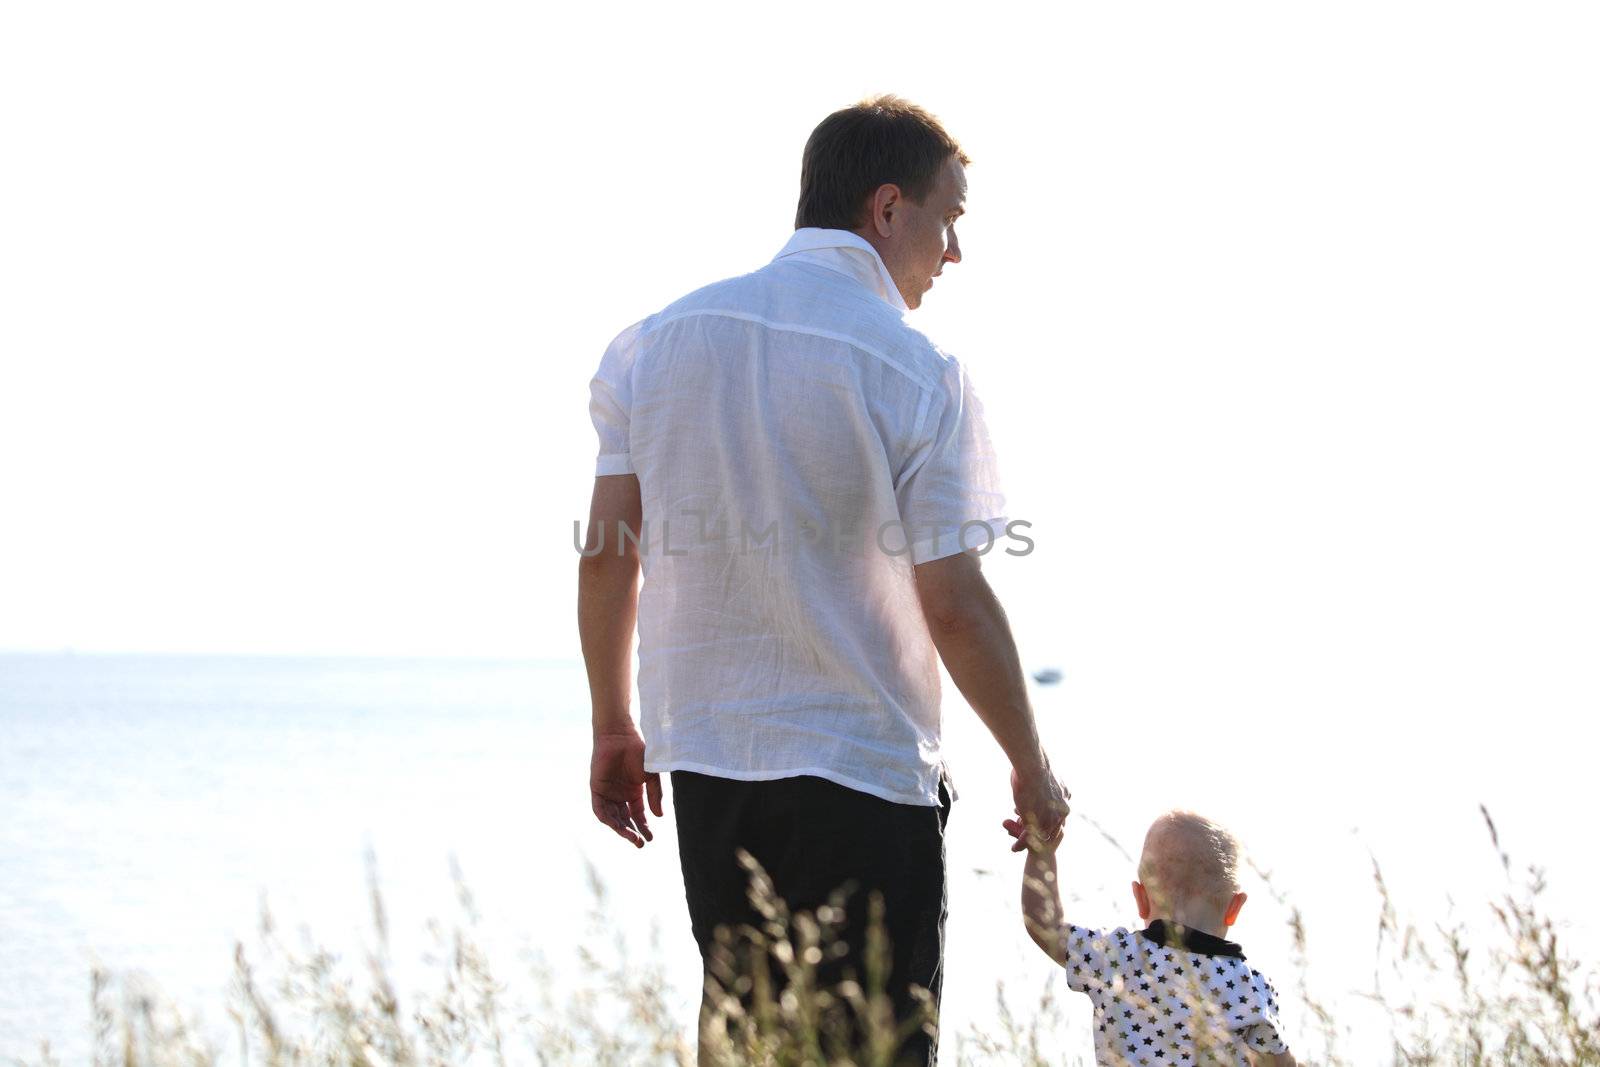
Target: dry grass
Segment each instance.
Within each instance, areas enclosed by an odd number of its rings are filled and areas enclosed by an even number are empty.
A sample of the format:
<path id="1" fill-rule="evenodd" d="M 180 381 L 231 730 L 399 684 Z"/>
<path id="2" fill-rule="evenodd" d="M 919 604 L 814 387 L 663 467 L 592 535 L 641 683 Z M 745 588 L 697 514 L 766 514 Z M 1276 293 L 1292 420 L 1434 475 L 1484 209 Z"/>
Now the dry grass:
<path id="1" fill-rule="evenodd" d="M 478 909 L 456 871 L 459 914 L 452 926 L 433 925 L 435 981 L 430 989 L 404 997 L 394 988 L 384 901 L 371 877 L 372 943 L 357 967 L 309 943 L 288 944 L 264 907 L 255 947 L 237 947 L 228 1013 L 234 1040 L 219 1048 L 146 982 L 96 971 L 91 977 L 95 1067 L 204 1067 L 224 1063 L 292 1067 L 432 1067 L 511 1064 L 688 1067 L 696 1062 L 694 1024 L 673 1007 L 682 1001 L 664 980 L 658 955 L 639 961 L 619 936 L 607 940 L 598 921 L 574 979 L 539 967 L 506 981 L 480 946 Z M 1504 893 L 1486 903 L 1493 936 L 1473 945 L 1463 924 L 1421 929 L 1401 921 L 1376 863 L 1374 874 L 1381 902 L 1377 928 L 1379 963 L 1372 990 L 1355 994 L 1387 1013 L 1392 1065 L 1600 1066 L 1600 975 L 1566 955 L 1556 922 L 1543 909 L 1544 876 L 1536 866 L 1518 870 L 1504 850 L 1486 811 L 1484 821 L 1506 877 Z M 752 896 L 762 923 L 726 933 L 714 964 L 709 1001 L 716 1007 L 703 1023 L 708 1062 L 719 1067 L 888 1067 L 898 1044 L 921 1019 L 895 1027 L 882 986 L 887 956 L 880 929 L 867 954 L 867 974 L 829 986 L 818 981 L 819 967 L 838 945 L 842 900 L 811 913 L 789 913 L 752 860 Z M 996 1022 L 987 1032 L 945 1036 L 958 1064 L 1036 1065 L 1090 1062 L 1088 1035 L 1073 1033 L 1052 982 L 1019 1013 L 998 985 Z M 1346 1067 L 1351 1034 L 1340 1007 L 1314 997 L 1302 916 L 1285 900 L 1297 977 L 1285 1011 L 1308 1021 L 1307 1032 L 1291 1036 L 1300 1062 Z M 604 914 L 606 889 L 590 871 L 594 918 Z M 35 1063 L 57 1063 L 46 1046 Z"/>

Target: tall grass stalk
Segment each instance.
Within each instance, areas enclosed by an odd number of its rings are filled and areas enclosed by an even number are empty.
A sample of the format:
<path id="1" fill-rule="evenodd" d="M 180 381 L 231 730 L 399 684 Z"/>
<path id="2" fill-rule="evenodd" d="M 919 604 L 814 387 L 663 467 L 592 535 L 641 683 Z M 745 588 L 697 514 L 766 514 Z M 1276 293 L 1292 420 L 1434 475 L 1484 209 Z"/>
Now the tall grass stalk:
<path id="1" fill-rule="evenodd" d="M 790 911 L 756 862 L 744 855 L 757 922 L 721 932 L 710 964 L 701 1019 L 683 1018 L 685 998 L 667 984 L 657 948 L 644 959 L 617 932 L 606 933 L 606 888 L 591 868 L 590 935 L 561 979 L 540 959 L 509 980 L 483 947 L 479 911 L 460 871 L 451 865 L 459 914 L 449 926 L 430 922 L 432 985 L 402 994 L 393 978 L 388 919 L 374 864 L 368 856 L 372 940 L 355 967 L 304 937 L 291 945 L 263 902 L 255 945 L 237 945 L 226 1011 L 233 1038 L 217 1044 L 145 979 L 93 969 L 89 984 L 93 1067 L 207 1067 L 227 1063 L 266 1067 L 463 1067 L 531 1064 L 644 1067 L 892 1067 L 896 1051 L 916 1027 L 937 1025 L 935 1008 L 925 996 L 919 1017 L 896 1023 L 885 990 L 889 954 L 881 922 L 881 902 L 874 901 L 864 973 L 829 982 L 821 978 L 843 954 L 844 895 L 813 911 Z M 1289 1037 L 1300 1063 L 1350 1067 L 1351 1005 L 1375 1004 L 1388 1022 L 1388 1062 L 1398 1067 L 1434 1065 L 1600 1067 L 1600 972 L 1570 955 L 1557 922 L 1544 908 L 1545 876 L 1541 868 L 1514 865 L 1487 810 L 1481 813 L 1505 880 L 1476 928 L 1457 920 L 1420 926 L 1402 919 L 1376 859 L 1372 869 L 1379 902 L 1372 987 L 1331 1003 L 1318 999 L 1302 913 L 1260 872 L 1288 914 L 1287 937 L 1296 977 L 1284 1015 L 1304 1021 Z M 1091 1062 L 1090 1036 L 1071 1025 L 1057 978 L 1013 1004 L 1013 991 L 997 982 L 995 1022 L 943 1038 L 944 1058 L 960 1065 L 1053 1065 Z M 58 1064 L 47 1045 L 32 1063 Z"/>

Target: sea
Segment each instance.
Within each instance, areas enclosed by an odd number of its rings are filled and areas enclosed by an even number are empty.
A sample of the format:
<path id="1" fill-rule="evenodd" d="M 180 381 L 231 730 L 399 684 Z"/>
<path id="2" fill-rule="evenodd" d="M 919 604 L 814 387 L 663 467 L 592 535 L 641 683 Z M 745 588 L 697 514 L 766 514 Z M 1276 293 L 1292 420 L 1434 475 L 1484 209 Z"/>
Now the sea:
<path id="1" fill-rule="evenodd" d="M 57 654 L 0 655 L 0 1062 L 39 1062 L 44 1042 L 62 1063 L 88 1062 L 96 1039 L 90 976 L 97 968 L 173 1006 L 225 1063 L 237 1061 L 235 951 L 259 952 L 265 916 L 277 935 L 320 946 L 357 975 L 378 937 L 371 888 L 378 888 L 402 1009 L 439 985 L 442 931 L 464 921 L 513 996 L 524 982 L 577 990 L 607 952 L 657 967 L 688 1030 L 700 972 L 688 925 L 670 806 L 645 849 L 631 848 L 592 818 L 587 795 L 588 692 L 581 662 Z M 1489 903 L 1512 888 L 1530 862 L 1542 867 L 1545 901 L 1570 949 L 1591 960 L 1596 928 L 1585 908 L 1596 867 L 1587 842 L 1594 813 L 1582 751 L 1524 722 L 1430 746 L 1427 730 L 1397 733 L 1376 721 L 1178 723 L 1158 710 L 1105 717 L 1077 707 L 1071 680 L 1035 687 L 1036 715 L 1075 805 L 1060 860 L 1073 922 L 1090 926 L 1137 925 L 1129 888 L 1144 827 L 1164 807 L 1194 807 L 1231 825 L 1248 847 L 1248 903 L 1232 935 L 1284 991 L 1305 987 L 1340 1010 L 1350 1041 L 1382 1044 L 1384 1018 L 1366 994 L 1395 987 L 1385 968 L 1379 878 L 1402 921 L 1426 931 L 1458 923 L 1484 939 L 1494 935 Z M 1010 812 L 1005 761 L 947 678 L 943 730 L 958 795 L 948 830 L 949 897 L 943 1030 L 946 1049 L 977 1063 L 975 1039 L 1027 1014 L 1052 990 L 1065 1020 L 1061 1063 L 1089 1059 L 1087 1002 L 1068 994 L 1022 930 L 1018 908 L 1020 864 L 999 824 Z M 1298 972 L 1289 924 L 1298 917 L 1306 932 L 1306 968 Z M 1508 873 L 1483 815 L 1487 809 L 1511 859 Z M 1310 1027 L 1291 991 L 1285 1023 Z"/>

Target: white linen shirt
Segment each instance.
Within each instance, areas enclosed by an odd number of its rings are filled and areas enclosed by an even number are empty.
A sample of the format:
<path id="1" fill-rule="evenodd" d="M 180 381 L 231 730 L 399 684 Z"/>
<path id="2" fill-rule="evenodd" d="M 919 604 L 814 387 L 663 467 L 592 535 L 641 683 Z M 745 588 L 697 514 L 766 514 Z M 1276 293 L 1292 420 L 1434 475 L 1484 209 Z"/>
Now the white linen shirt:
<path id="1" fill-rule="evenodd" d="M 878 253 L 862 237 L 844 230 L 801 228 L 771 262 L 754 272 L 706 286 L 623 331 L 609 346 L 592 381 L 590 412 L 599 440 L 596 475 L 636 474 L 641 496 L 638 682 L 647 771 L 685 770 L 745 781 L 813 774 L 890 801 L 937 806 L 942 768 L 939 665 L 917 596 L 913 566 L 969 548 L 1007 545 L 1003 495 L 981 407 L 964 367 L 904 320 L 905 304 Z M 610 529 L 602 551 L 618 551 L 617 530 Z"/>

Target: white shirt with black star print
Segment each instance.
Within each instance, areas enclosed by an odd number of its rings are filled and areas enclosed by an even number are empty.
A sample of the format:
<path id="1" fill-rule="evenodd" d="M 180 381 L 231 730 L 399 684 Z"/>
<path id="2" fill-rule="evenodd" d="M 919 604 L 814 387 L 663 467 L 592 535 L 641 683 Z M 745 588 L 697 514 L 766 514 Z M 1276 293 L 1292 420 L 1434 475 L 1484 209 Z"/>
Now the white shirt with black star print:
<path id="1" fill-rule="evenodd" d="M 1069 925 L 1065 972 L 1069 988 L 1089 995 L 1094 1009 L 1096 1060 L 1099 1065 L 1250 1067 L 1249 1051 L 1275 1054 L 1289 1051 L 1280 1035 L 1275 989 L 1267 979 L 1249 965 L 1235 943 L 1157 920 L 1144 930 L 1115 929 L 1104 931 Z"/>

